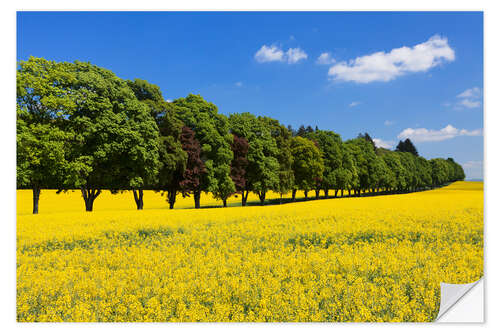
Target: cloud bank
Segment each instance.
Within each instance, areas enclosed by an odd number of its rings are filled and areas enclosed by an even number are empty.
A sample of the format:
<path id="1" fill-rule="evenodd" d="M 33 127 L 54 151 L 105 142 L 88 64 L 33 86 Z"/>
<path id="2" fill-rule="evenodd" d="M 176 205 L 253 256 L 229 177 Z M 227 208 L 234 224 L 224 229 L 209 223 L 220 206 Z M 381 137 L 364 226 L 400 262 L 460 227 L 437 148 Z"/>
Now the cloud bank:
<path id="1" fill-rule="evenodd" d="M 373 138 L 374 144 L 375 142 L 376 147 L 381 148 L 392 149 L 395 143 L 394 141 L 385 141 L 381 139 L 377 138 Z"/>
<path id="2" fill-rule="evenodd" d="M 468 108 L 476 108 L 480 106 L 481 104 L 480 100 L 481 94 L 481 89 L 479 87 L 475 87 L 468 89 L 456 96 L 459 100 L 457 105 Z"/>
<path id="3" fill-rule="evenodd" d="M 329 65 L 335 63 L 336 61 L 331 55 L 329 52 L 324 52 L 317 58 L 316 63 L 322 65 Z"/>
<path id="4" fill-rule="evenodd" d="M 408 138 L 415 142 L 435 142 L 442 141 L 454 138 L 458 136 L 478 136 L 482 135 L 482 129 L 471 130 L 471 131 L 464 129 L 457 129 L 451 125 L 447 125 L 447 126 L 439 130 L 435 130 L 423 128 L 408 128 L 404 130 L 398 135 L 398 139 L 402 140 Z"/>
<path id="5" fill-rule="evenodd" d="M 341 81 L 350 81 L 360 83 L 368 83 L 377 81 L 386 82 L 407 74 L 419 72 L 424 72 L 447 61 L 453 61 L 455 58 L 454 50 L 448 45 L 448 40 L 444 37 L 436 35 L 425 42 L 411 47 L 402 47 L 393 49 L 389 52 L 379 52 L 359 57 L 353 60 L 345 61 L 336 64 L 330 67 L 328 74 L 331 79 Z"/>
<path id="6" fill-rule="evenodd" d="M 255 60 L 260 63 L 273 62 L 286 62 L 289 64 L 294 64 L 308 58 L 308 56 L 305 51 L 299 48 L 289 48 L 286 52 L 280 47 L 273 45 L 269 46 L 263 45 L 254 55 Z"/>

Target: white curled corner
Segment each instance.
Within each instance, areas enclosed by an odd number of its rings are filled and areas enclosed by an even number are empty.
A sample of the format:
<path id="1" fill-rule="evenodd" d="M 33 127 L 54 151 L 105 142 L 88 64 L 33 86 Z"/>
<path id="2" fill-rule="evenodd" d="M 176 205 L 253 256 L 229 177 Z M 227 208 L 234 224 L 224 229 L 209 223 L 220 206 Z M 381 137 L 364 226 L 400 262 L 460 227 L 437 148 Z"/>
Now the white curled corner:
<path id="1" fill-rule="evenodd" d="M 442 283 L 440 284 L 441 290 L 440 309 L 435 321 L 440 322 L 483 322 L 483 277 L 479 280 L 468 284 L 454 284 Z M 474 317 L 477 320 L 469 320 L 460 316 L 460 312 L 469 313 L 474 310 L 478 315 Z M 465 297 L 478 283 L 480 288 L 474 294 L 472 298 Z M 459 313 L 450 316 L 457 306 L 460 306 Z M 446 313 L 449 318 L 442 318 Z M 448 310 L 452 310 L 448 314 Z"/>

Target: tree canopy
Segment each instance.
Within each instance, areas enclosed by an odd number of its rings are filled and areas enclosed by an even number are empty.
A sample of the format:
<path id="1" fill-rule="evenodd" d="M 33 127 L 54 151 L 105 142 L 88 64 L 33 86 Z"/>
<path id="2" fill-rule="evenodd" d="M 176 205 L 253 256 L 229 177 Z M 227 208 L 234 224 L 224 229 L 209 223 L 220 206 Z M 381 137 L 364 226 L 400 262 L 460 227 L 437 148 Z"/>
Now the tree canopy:
<path id="1" fill-rule="evenodd" d="M 118 191 L 132 190 L 138 210 L 143 208 L 143 190 L 150 189 L 166 193 L 170 208 L 174 207 L 176 197 L 179 192 L 186 196 L 193 195 L 196 209 L 200 207 L 201 192 L 210 193 L 226 206 L 227 198 L 236 193 L 240 193 L 245 206 L 249 192 L 257 193 L 263 205 L 269 190 L 285 195 L 291 191 L 293 199 L 297 190 L 316 191 L 316 198 L 323 189 L 326 198 L 331 189 L 343 196 L 345 191 L 359 196 L 366 192 L 397 193 L 427 189 L 465 178 L 464 169 L 451 158 L 435 158 L 428 160 L 420 156 L 410 139 L 400 141 L 395 151 L 377 147 L 368 133 L 361 134 L 356 138 L 345 141 L 335 132 L 303 124 L 296 130 L 270 117 L 256 116 L 248 112 L 225 115 L 219 112 L 216 105 L 195 94 L 167 102 L 158 86 L 141 79 L 123 80 L 110 71 L 86 62 L 57 62 L 33 57 L 19 63 L 17 71 L 16 109 L 17 115 L 17 187 L 33 189 L 33 212 L 37 213 L 41 189 L 52 188 L 60 190 L 81 189 L 87 211 L 92 211 L 94 201 L 103 190 Z"/>
<path id="2" fill-rule="evenodd" d="M 176 108 L 176 112 L 180 120 L 195 133 L 195 137 L 199 142 L 201 146 L 201 157 L 206 169 L 201 181 L 201 190 L 194 193 L 195 205 L 199 206 L 200 191 L 210 192 L 217 198 L 224 200 L 230 195 L 235 192 L 235 187 L 230 176 L 230 166 L 233 156 L 231 145 L 233 138 L 229 132 L 228 119 L 223 115 L 218 113 L 217 107 L 212 103 L 206 101 L 199 95 L 190 94 L 185 98 L 176 99 L 173 103 Z"/>
<path id="3" fill-rule="evenodd" d="M 399 141 L 399 142 L 395 150 L 399 152 L 408 152 L 416 156 L 419 156 L 418 152 L 416 148 L 413 144 L 409 138 L 408 138 L 403 141 Z"/>
<path id="4" fill-rule="evenodd" d="M 305 138 L 296 135 L 291 141 L 291 150 L 294 157 L 292 168 L 294 172 L 294 176 L 296 189 L 304 191 L 306 198 L 307 196 L 307 192 L 315 188 L 317 184 L 321 182 L 322 180 L 324 168 L 324 162 L 322 158 L 321 152 L 314 142 Z"/>

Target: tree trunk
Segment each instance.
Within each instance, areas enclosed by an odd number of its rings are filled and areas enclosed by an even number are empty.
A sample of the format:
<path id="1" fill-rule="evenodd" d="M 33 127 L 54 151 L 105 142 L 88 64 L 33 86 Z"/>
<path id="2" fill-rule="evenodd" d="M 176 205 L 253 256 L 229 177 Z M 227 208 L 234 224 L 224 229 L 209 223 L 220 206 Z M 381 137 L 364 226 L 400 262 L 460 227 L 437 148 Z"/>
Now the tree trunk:
<path id="1" fill-rule="evenodd" d="M 338 195 L 338 191 L 340 190 L 336 189 L 335 190 L 334 196 L 337 197 Z"/>
<path id="2" fill-rule="evenodd" d="M 227 207 L 227 198 L 226 198 L 222 200 L 223 202 L 223 207 Z"/>
<path id="3" fill-rule="evenodd" d="M 351 194 L 351 189 L 348 189 L 348 195 L 350 198 Z"/>
<path id="4" fill-rule="evenodd" d="M 308 190 L 304 190 L 304 195 L 306 200 L 308 197 Z"/>
<path id="5" fill-rule="evenodd" d="M 176 199 L 177 191 L 175 190 L 171 190 L 167 193 L 169 205 L 169 209 L 173 209 Z"/>
<path id="6" fill-rule="evenodd" d="M 345 196 L 344 195 L 344 190 L 342 187 L 341 192 L 341 197 Z"/>
<path id="7" fill-rule="evenodd" d="M 201 191 L 196 191 L 193 193 L 194 195 L 195 208 L 200 208 L 200 201 L 201 195 Z"/>
<path id="8" fill-rule="evenodd" d="M 319 199 L 320 189 L 315 189 L 315 191 L 316 199 Z"/>
<path id="9" fill-rule="evenodd" d="M 135 202 L 137 207 L 137 210 L 142 210 L 143 208 L 143 189 L 137 189 L 139 190 L 133 189 L 133 193 Z"/>
<path id="10" fill-rule="evenodd" d="M 296 193 L 297 191 L 298 190 L 294 189 L 292 191 L 292 201 L 295 201 L 296 197 Z"/>
<path id="11" fill-rule="evenodd" d="M 242 206 L 246 206 L 248 196 L 249 192 L 248 190 L 246 191 L 242 191 Z"/>
<path id="12" fill-rule="evenodd" d="M 100 189 L 88 188 L 85 186 L 81 188 L 82 195 L 84 199 L 86 211 L 91 212 L 93 209 L 93 204 L 95 199 L 101 194 L 101 190 Z"/>
<path id="13" fill-rule="evenodd" d="M 38 186 L 34 185 L 32 190 L 33 192 L 33 214 L 38 214 L 39 200 L 41 190 Z"/>
<path id="14" fill-rule="evenodd" d="M 264 191 L 260 192 L 259 193 L 259 198 L 262 206 L 263 205 L 264 205 L 266 194 L 266 192 Z"/>
<path id="15" fill-rule="evenodd" d="M 325 198 L 329 198 L 329 190 L 328 189 L 324 189 L 324 196 Z"/>

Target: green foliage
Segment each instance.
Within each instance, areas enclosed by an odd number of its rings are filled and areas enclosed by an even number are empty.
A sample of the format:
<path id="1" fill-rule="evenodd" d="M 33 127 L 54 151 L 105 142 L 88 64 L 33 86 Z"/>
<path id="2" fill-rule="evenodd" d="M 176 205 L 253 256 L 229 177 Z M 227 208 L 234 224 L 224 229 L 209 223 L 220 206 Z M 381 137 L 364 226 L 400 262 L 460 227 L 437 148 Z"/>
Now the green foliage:
<path id="1" fill-rule="evenodd" d="M 321 152 L 324 165 L 324 169 L 320 186 L 321 188 L 326 190 L 335 188 L 338 183 L 342 183 L 343 182 L 338 180 L 339 175 L 337 171 L 342 169 L 342 141 L 340 135 L 332 131 L 316 130 L 305 135 L 308 138 L 317 144 Z"/>
<path id="2" fill-rule="evenodd" d="M 75 165 L 69 171 L 70 180 L 68 186 L 115 189 L 138 188 L 154 180 L 157 174 L 159 162 L 158 155 L 159 131 L 154 119 L 145 104 L 137 100 L 132 90 L 125 81 L 115 76 L 111 71 L 103 69 L 89 63 L 75 62 L 74 64 L 64 63 L 74 80 L 60 82 L 70 94 L 76 106 L 68 113 L 67 126 L 75 135 L 75 139 L 72 145 L 71 153 Z"/>
<path id="3" fill-rule="evenodd" d="M 405 171 L 404 174 L 406 185 L 406 190 L 409 191 L 416 188 L 417 182 L 417 172 L 415 161 L 416 160 L 415 155 L 408 152 L 400 152 L 399 155 L 401 163 Z"/>
<path id="4" fill-rule="evenodd" d="M 393 178 L 389 180 L 386 187 L 390 189 L 391 188 L 395 188 L 401 191 L 402 190 L 407 187 L 406 178 L 406 171 L 401 162 L 400 154 L 392 151 L 388 151 L 388 152 L 382 155 L 382 157 L 387 166 L 391 171 L 393 175 Z"/>
<path id="5" fill-rule="evenodd" d="M 221 199 L 227 198 L 230 194 L 235 192 L 235 187 L 230 176 L 230 165 L 233 158 L 233 154 L 231 148 L 232 136 L 229 132 L 228 119 L 223 115 L 218 113 L 217 107 L 212 103 L 207 102 L 199 95 L 190 94 L 185 98 L 179 98 L 172 103 L 175 107 L 176 114 L 183 123 L 194 131 L 196 139 L 201 143 L 201 158 L 205 164 L 206 170 L 202 180 L 202 189 L 206 192 L 212 192 L 215 197 Z"/>
<path id="6" fill-rule="evenodd" d="M 64 179 L 57 182 L 58 189 L 81 187 L 88 211 L 92 209 L 93 200 L 101 193 L 100 189 L 105 188 L 114 191 L 127 188 L 141 187 L 155 179 L 158 167 L 158 128 L 147 107 L 139 101 L 125 81 L 118 78 L 110 71 L 88 63 L 76 62 L 72 63 L 48 61 L 40 58 L 31 57 L 28 61 L 20 62 L 17 74 L 17 104 L 23 120 L 28 128 L 34 129 L 33 125 L 48 125 L 50 128 L 39 128 L 35 133 L 46 140 L 49 134 L 59 136 L 59 131 L 64 132 L 64 146 L 65 158 Z"/>
<path id="7" fill-rule="evenodd" d="M 258 118 L 249 113 L 243 113 L 241 114 L 231 114 L 229 118 L 230 128 L 231 133 L 235 134 L 240 137 L 247 139 L 249 145 L 247 158 L 248 162 L 246 173 L 246 189 L 254 192 L 258 194 L 264 193 L 270 190 L 275 190 L 279 189 L 280 179 L 279 177 L 280 165 L 278 161 L 279 151 L 275 140 L 272 134 L 274 128 L 269 121 L 263 118 Z"/>
<path id="8" fill-rule="evenodd" d="M 347 147 L 352 155 L 355 162 L 359 182 L 357 186 L 353 186 L 354 189 L 358 191 L 362 189 L 365 190 L 371 188 L 375 185 L 373 176 L 375 173 L 374 169 L 375 161 L 377 157 L 373 148 L 372 144 L 364 138 L 355 138 L 357 139 L 348 140 L 346 143 Z"/>
<path id="9" fill-rule="evenodd" d="M 18 108 L 23 111 L 23 119 L 29 124 L 51 123 L 55 125 L 60 125 L 60 122 L 66 119 L 69 114 L 74 111 L 77 105 L 78 101 L 73 98 L 72 91 L 67 89 L 67 82 L 76 82 L 75 74 L 69 69 L 66 63 L 59 63 L 54 61 L 50 61 L 40 58 L 30 57 L 29 60 L 20 62 L 16 74 L 16 99 Z"/>
<path id="10" fill-rule="evenodd" d="M 17 121 L 17 167 L 17 188 L 55 188 L 64 181 L 65 170 L 68 166 L 67 153 L 65 147 L 65 143 L 69 137 L 67 133 L 50 124 L 38 123 L 33 123 L 29 124 L 23 119 L 28 113 L 18 110 Z"/>
<path id="11" fill-rule="evenodd" d="M 408 152 L 418 157 L 419 156 L 418 152 L 416 148 L 413 144 L 409 138 L 407 138 L 407 139 L 403 141 L 399 141 L 395 151 L 400 152 Z"/>
<path id="12" fill-rule="evenodd" d="M 292 167 L 293 163 L 293 156 L 291 150 L 291 144 L 292 132 L 279 122 L 278 120 L 267 117 L 259 117 L 271 130 L 271 134 L 275 141 L 278 151 L 277 159 L 279 164 L 279 182 L 277 192 L 285 194 L 292 190 L 294 185 L 294 175 Z"/>
<path id="13" fill-rule="evenodd" d="M 137 99 L 147 107 L 151 116 L 154 118 L 159 129 L 158 146 L 158 175 L 157 179 L 149 179 L 145 185 L 148 187 L 169 192 L 175 192 L 180 189 L 179 182 L 180 182 L 187 163 L 187 154 L 182 148 L 180 137 L 183 124 L 176 116 L 175 111 L 175 107 L 165 101 L 158 86 L 143 80 L 136 79 L 133 81 L 127 81 L 128 86 L 132 89 Z"/>
<path id="14" fill-rule="evenodd" d="M 334 132 L 302 125 L 297 131 L 282 125 L 278 120 L 267 117 L 257 117 L 249 113 L 233 114 L 228 118 L 218 112 L 217 107 L 200 96 L 192 94 L 169 103 L 165 101 L 159 87 L 144 80 L 124 81 L 108 70 L 83 62 L 58 62 L 32 57 L 19 63 L 17 73 L 17 187 L 34 189 L 34 194 L 42 188 L 81 188 L 88 209 L 92 210 L 92 202 L 103 189 L 114 191 L 149 188 L 167 192 L 172 209 L 177 191 L 193 192 L 198 207 L 201 190 L 207 192 L 224 201 L 237 190 L 234 182 L 238 182 L 238 191 L 258 193 L 263 203 L 267 191 L 273 190 L 284 194 L 292 190 L 354 190 L 358 195 L 363 191 L 383 188 L 387 191 L 411 191 L 465 179 L 464 169 L 451 158 L 427 160 L 419 156 L 416 148 L 410 140 L 401 141 L 395 151 L 376 147 L 371 137 L 366 133 L 345 142 Z M 248 144 L 248 150 L 238 156 L 238 169 L 231 174 L 233 158 L 233 134 Z"/>
<path id="15" fill-rule="evenodd" d="M 446 182 L 448 178 L 448 169 L 447 164 L 445 160 L 441 158 L 434 158 L 436 159 L 431 159 L 430 162 L 432 170 L 432 182 L 434 186 L 437 186 Z"/>
<path id="16" fill-rule="evenodd" d="M 323 160 L 322 158 L 320 149 L 309 139 L 298 136 L 291 139 L 291 150 L 294 157 L 292 168 L 294 172 L 296 188 L 307 191 L 315 188 L 317 181 L 322 179 L 324 168 Z"/>
<path id="17" fill-rule="evenodd" d="M 425 188 L 431 186 L 432 186 L 432 170 L 430 162 L 428 161 L 424 158 L 420 156 L 418 156 L 415 161 L 416 165 L 417 175 L 417 187 L 420 188 Z"/>
<path id="18" fill-rule="evenodd" d="M 340 144 L 341 150 L 341 167 L 335 170 L 334 171 L 335 181 L 335 185 L 333 188 L 341 190 L 352 188 L 357 188 L 359 185 L 359 181 L 358 172 L 356 167 L 356 163 L 349 147 L 349 146 L 344 143 Z"/>

